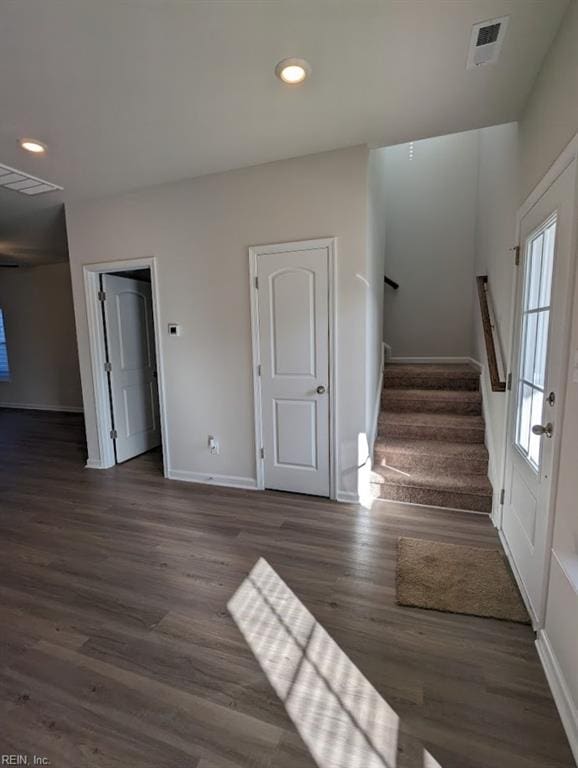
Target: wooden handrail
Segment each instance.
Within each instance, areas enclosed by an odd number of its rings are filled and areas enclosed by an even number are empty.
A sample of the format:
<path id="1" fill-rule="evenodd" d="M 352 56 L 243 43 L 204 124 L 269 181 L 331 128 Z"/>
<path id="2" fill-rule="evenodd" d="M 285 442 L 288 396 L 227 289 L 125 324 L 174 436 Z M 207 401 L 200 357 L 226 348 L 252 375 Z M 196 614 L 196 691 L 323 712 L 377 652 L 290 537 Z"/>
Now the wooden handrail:
<path id="1" fill-rule="evenodd" d="M 476 277 L 485 343 L 492 391 L 497 392 L 502 392 L 506 391 L 506 382 L 501 380 L 498 365 L 496 350 L 496 345 L 493 326 L 490 315 L 487 291 L 488 275 Z"/>
<path id="2" fill-rule="evenodd" d="M 399 289 L 399 284 L 387 276 L 384 276 L 384 282 L 390 286 L 395 290 Z"/>

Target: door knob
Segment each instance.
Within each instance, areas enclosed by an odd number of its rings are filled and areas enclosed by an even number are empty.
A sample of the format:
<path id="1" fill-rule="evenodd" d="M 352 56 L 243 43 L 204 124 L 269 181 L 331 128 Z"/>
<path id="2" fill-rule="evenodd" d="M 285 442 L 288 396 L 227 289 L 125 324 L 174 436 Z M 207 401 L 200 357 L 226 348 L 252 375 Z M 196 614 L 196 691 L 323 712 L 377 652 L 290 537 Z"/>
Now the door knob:
<path id="1" fill-rule="evenodd" d="M 551 438 L 553 434 L 553 426 L 550 422 L 545 425 L 540 425 L 540 424 L 532 426 L 532 434 L 540 436 L 545 436 Z"/>
<path id="2" fill-rule="evenodd" d="M 319 385 L 316 389 L 317 394 L 321 395 L 326 393 L 326 389 L 324 385 Z"/>

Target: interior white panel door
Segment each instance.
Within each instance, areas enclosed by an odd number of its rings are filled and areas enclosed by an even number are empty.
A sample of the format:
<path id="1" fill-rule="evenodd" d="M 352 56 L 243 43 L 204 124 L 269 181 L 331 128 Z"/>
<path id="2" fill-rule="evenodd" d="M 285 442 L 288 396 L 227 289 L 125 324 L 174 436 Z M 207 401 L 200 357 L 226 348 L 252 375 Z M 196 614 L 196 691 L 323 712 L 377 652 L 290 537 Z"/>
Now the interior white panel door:
<path id="1" fill-rule="evenodd" d="M 111 404 L 116 435 L 115 443 L 117 462 L 123 462 L 159 445 L 161 441 L 152 300 L 150 283 L 131 278 L 113 275 L 103 275 L 103 286 L 106 296 L 104 304 L 110 377 Z"/>
<path id="2" fill-rule="evenodd" d="M 261 397 L 265 488 L 325 496 L 330 494 L 329 399 L 329 299 L 328 248 L 257 254 L 258 300 L 261 376 Z"/>
<path id="3" fill-rule="evenodd" d="M 567 326 L 568 292 L 571 270 L 572 219 L 574 210 L 574 162 L 558 178 L 521 222 L 521 252 L 515 335 L 511 407 L 502 529 L 537 622 L 542 619 L 551 543 L 552 517 L 552 493 L 560 435 L 566 347 L 564 330 Z"/>

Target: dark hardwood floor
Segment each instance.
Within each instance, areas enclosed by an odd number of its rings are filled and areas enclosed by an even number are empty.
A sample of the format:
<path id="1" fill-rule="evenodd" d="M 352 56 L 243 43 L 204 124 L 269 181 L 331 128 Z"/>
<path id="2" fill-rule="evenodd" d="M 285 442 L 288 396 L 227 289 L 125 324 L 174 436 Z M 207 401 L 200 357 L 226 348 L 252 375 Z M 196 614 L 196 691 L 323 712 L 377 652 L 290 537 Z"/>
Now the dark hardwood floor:
<path id="1" fill-rule="evenodd" d="M 567 768 L 574 764 L 527 625 L 403 608 L 395 604 L 395 553 L 397 537 L 407 535 L 495 547 L 498 539 L 487 517 L 378 502 L 372 510 L 287 494 L 229 490 L 164 480 L 155 452 L 108 471 L 85 470 L 81 418 L 73 415 L 0 411 L 0 752 L 45 756 L 55 767 L 232 768 L 313 768 L 314 762 L 227 609 L 228 602 L 259 558 L 263 556 L 400 717 L 396 768 L 424 768 L 415 740 L 422 742 L 443 768 Z"/>

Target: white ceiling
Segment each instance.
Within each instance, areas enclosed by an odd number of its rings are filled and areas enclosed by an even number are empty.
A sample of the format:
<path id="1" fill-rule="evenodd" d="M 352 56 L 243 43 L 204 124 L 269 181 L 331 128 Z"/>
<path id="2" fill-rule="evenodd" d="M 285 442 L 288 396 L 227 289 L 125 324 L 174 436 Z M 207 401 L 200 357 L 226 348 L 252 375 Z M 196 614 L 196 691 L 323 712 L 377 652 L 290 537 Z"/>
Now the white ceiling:
<path id="1" fill-rule="evenodd" d="M 384 145 L 517 120 L 569 0 L 0 0 L 0 162 L 64 186 L 65 191 L 33 199 L 0 189 L 0 254 L 13 253 L 30 262 L 66 258 L 66 244 L 60 205 L 62 201 L 110 194 L 157 183 L 360 143 Z M 511 18 L 499 63 L 470 72 L 465 67 L 472 23 L 508 14 Z M 313 70 L 311 79 L 300 88 L 287 88 L 274 78 L 275 63 L 289 55 L 307 58 Z M 50 146 L 46 157 L 27 155 L 16 143 L 23 136 L 40 139 Z"/>

